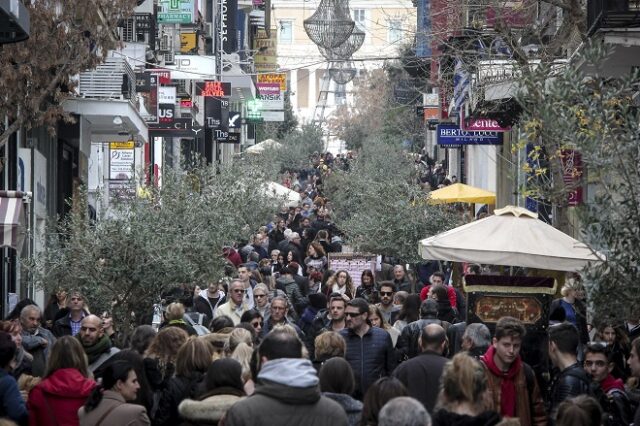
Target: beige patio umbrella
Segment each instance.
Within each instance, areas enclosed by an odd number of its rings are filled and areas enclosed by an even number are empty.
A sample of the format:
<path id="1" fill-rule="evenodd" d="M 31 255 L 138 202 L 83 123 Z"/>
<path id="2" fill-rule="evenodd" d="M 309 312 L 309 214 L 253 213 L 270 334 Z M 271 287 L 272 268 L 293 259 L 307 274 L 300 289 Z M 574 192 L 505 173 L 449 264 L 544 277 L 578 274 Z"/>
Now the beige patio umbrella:
<path id="1" fill-rule="evenodd" d="M 266 139 L 266 140 L 251 146 L 246 149 L 245 152 L 253 154 L 258 154 L 264 152 L 265 149 L 270 148 L 281 148 L 282 144 L 272 139 Z"/>
<path id="2" fill-rule="evenodd" d="M 588 246 L 538 219 L 536 214 L 520 207 L 508 206 L 494 212 L 495 214 L 420 241 L 419 247 L 422 258 L 427 259 L 498 265 L 517 266 L 560 271 L 578 271 L 591 262 L 595 264 L 604 260 L 604 255 L 592 251 Z"/>

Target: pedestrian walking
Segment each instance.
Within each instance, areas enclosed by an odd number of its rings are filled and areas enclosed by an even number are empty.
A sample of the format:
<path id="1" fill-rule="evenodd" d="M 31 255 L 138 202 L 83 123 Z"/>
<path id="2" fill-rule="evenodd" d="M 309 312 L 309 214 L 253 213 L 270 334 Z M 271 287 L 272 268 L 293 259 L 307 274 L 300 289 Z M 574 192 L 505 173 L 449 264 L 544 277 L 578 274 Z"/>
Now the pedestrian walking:
<path id="1" fill-rule="evenodd" d="M 112 424 L 135 426 L 151 425 L 144 406 L 130 403 L 136 399 L 140 386 L 133 365 L 126 361 L 116 361 L 105 367 L 101 384 L 94 389 L 85 404 L 78 412 L 80 426 L 96 426 Z"/>

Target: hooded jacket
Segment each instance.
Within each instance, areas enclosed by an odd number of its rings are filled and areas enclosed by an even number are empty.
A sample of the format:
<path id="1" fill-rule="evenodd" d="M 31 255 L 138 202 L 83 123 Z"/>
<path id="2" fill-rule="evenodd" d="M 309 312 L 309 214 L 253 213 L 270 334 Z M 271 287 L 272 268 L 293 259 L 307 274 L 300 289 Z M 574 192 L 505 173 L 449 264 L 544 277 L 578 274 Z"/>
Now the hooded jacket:
<path id="1" fill-rule="evenodd" d="M 70 426 L 79 425 L 78 412 L 79 408 L 83 406 L 96 384 L 93 380 L 85 377 L 75 368 L 65 368 L 56 371 L 33 388 L 29 395 L 27 406 L 29 413 L 29 426 L 63 425 Z"/>
<path id="2" fill-rule="evenodd" d="M 181 402 L 178 408 L 179 414 L 184 421 L 183 424 L 194 425 L 216 425 L 224 416 L 230 407 L 245 397 L 244 392 L 234 388 L 228 387 L 221 387 L 208 394 L 208 396 L 200 400 L 186 399 Z"/>
<path id="3" fill-rule="evenodd" d="M 206 318 L 204 324 L 207 326 L 214 317 L 216 309 L 225 302 L 225 292 L 218 290 L 218 300 L 215 305 L 212 305 L 208 297 L 208 289 L 204 289 L 200 291 L 198 296 L 194 302 L 194 307 L 196 312 L 204 314 Z"/>
<path id="4" fill-rule="evenodd" d="M 266 362 L 258 375 L 256 389 L 254 394 L 234 404 L 227 413 L 225 420 L 225 425 L 230 426 L 292 425 L 303 424 L 307 426 L 348 426 L 347 416 L 343 408 L 337 403 L 321 395 L 318 385 L 319 381 L 311 362 L 305 359 L 297 359 L 283 358 Z"/>

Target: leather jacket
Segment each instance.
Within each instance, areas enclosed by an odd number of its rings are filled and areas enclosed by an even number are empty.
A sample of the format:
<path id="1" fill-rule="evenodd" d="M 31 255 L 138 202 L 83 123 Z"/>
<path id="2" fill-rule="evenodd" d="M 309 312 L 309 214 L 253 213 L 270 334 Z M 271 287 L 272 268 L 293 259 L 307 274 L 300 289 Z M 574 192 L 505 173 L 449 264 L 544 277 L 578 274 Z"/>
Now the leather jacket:
<path id="1" fill-rule="evenodd" d="M 550 398 L 550 411 L 552 418 L 554 418 L 558 407 L 564 400 L 583 394 L 590 394 L 591 381 L 584 369 L 576 362 L 576 363 L 566 368 L 559 373 L 553 381 L 551 385 Z"/>

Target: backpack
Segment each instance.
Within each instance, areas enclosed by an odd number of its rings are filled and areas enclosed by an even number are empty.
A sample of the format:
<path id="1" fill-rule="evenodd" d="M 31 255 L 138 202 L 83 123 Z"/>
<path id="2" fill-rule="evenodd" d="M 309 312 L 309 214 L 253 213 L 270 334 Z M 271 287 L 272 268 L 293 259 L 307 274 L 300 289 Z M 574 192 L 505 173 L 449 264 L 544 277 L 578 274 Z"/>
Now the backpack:
<path id="1" fill-rule="evenodd" d="M 189 312 L 184 314 L 184 319 L 187 323 L 193 327 L 199 337 L 200 336 L 205 335 L 210 333 L 210 330 L 206 328 L 203 323 L 205 316 L 203 313 Z M 197 322 L 194 320 L 192 316 L 197 316 Z"/>

